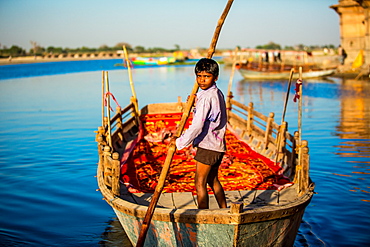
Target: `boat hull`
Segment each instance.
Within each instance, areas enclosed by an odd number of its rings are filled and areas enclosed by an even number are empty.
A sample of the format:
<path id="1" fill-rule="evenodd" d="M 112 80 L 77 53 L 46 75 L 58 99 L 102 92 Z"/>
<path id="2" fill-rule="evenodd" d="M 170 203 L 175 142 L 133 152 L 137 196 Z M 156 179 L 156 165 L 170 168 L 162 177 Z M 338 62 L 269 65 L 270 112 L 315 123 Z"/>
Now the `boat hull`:
<path id="1" fill-rule="evenodd" d="M 293 246 L 295 238 L 301 222 L 305 207 L 311 198 L 306 199 L 310 199 L 301 205 L 294 206 L 295 213 L 282 218 L 247 222 L 239 224 L 232 222 L 228 224 L 196 223 L 191 221 L 187 222 L 166 221 L 155 219 L 152 220 L 145 242 L 145 246 L 234 246 Z M 118 209 L 113 206 L 115 212 L 130 240 L 134 245 L 137 241 L 143 217 L 134 216 L 126 213 L 122 209 Z M 175 209 L 169 214 L 176 218 Z M 252 218 L 256 218 L 263 215 L 255 214 Z M 186 218 L 186 212 L 182 211 L 183 217 Z M 216 210 L 210 210 L 209 214 L 213 212 Z"/>
<path id="2" fill-rule="evenodd" d="M 245 207 L 241 212 L 233 212 L 233 204 L 230 208 L 224 209 L 183 209 L 159 207 L 157 206 L 148 230 L 144 246 L 227 246 L 277 246 L 286 247 L 293 246 L 305 209 L 312 199 L 313 191 L 313 186 L 305 194 L 289 202 L 278 204 L 265 204 L 261 206 L 253 202 Z M 103 178 L 98 178 L 99 187 L 103 196 L 106 201 L 113 209 L 132 244 L 136 244 L 148 206 L 138 202 L 128 193 L 124 193 L 119 197 L 115 197 L 104 184 Z M 280 201 L 284 201 L 284 194 L 289 194 L 289 190 L 296 190 L 293 186 L 279 193 Z M 151 196 L 146 194 L 146 201 L 149 203 Z M 162 197 L 166 197 L 169 193 L 165 193 Z"/>
<path id="3" fill-rule="evenodd" d="M 289 78 L 290 72 L 279 72 L 259 71 L 251 70 L 240 68 L 239 71 L 243 78 L 248 79 L 284 79 Z M 316 78 L 328 76 L 334 73 L 336 69 L 329 69 L 327 70 L 318 70 L 306 71 L 302 72 L 302 77 L 306 79 L 311 78 Z"/>

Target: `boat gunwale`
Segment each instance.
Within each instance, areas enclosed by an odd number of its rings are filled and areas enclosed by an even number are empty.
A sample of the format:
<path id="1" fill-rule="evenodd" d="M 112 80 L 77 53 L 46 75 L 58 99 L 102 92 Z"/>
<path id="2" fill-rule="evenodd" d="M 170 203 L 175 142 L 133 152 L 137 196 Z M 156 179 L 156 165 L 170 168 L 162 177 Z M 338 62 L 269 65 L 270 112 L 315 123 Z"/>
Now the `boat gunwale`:
<path id="1" fill-rule="evenodd" d="M 181 209 L 156 207 L 152 220 L 157 220 L 171 222 L 193 223 L 212 224 L 243 224 L 278 219 L 289 217 L 304 209 L 309 203 L 313 194 L 313 185 L 311 188 L 302 195 L 292 202 L 281 205 L 266 205 L 252 208 L 248 206 L 240 213 L 231 213 L 230 208 L 222 209 Z M 98 182 L 99 188 L 103 196 L 107 203 L 122 213 L 139 218 L 144 218 L 147 210 L 148 206 L 130 202 L 122 198 L 113 195 L 113 194 L 104 183 L 102 173 L 99 173 L 98 178 Z"/>

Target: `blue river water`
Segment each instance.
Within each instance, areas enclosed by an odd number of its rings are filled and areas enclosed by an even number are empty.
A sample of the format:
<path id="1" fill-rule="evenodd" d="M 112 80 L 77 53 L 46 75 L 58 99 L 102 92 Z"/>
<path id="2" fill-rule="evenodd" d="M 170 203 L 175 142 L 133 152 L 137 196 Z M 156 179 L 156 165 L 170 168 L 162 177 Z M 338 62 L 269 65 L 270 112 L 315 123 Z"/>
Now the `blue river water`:
<path id="1" fill-rule="evenodd" d="M 97 152 L 94 132 L 101 123 L 101 70 L 109 70 L 110 90 L 122 107 L 128 104 L 131 93 L 127 70 L 116 65 L 122 60 L 99 60 L 25 64 L 0 66 L 0 217 L 0 246 L 131 246 L 111 209 L 106 203 L 97 189 L 95 174 L 97 166 Z M 370 82 L 365 82 L 328 78 L 304 81 L 303 94 L 302 132 L 310 147 L 311 177 L 316 184 L 316 194 L 307 208 L 295 242 L 295 246 L 370 246 Z M 166 66 L 158 67 L 135 68 L 132 73 L 140 107 L 155 102 L 174 102 L 180 95 L 184 100 L 191 91 L 194 81 L 193 66 Z M 246 104 L 254 102 L 256 109 L 266 115 L 270 112 L 276 112 L 276 122 L 280 123 L 288 81 L 245 81 L 236 71 L 232 87 L 235 99 Z M 294 90 L 292 86 L 285 119 L 289 124 L 290 133 L 297 130 L 297 104 L 292 101 Z M 226 95 L 231 69 L 222 65 L 218 85 Z"/>

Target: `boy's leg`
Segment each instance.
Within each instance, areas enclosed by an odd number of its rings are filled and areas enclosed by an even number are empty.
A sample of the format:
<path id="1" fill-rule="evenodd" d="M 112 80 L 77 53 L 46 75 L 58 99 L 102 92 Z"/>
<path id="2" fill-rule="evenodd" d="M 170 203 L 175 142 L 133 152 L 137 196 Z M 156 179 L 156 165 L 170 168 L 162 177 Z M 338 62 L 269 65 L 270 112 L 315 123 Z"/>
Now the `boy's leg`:
<path id="1" fill-rule="evenodd" d="M 224 191 L 222 186 L 218 178 L 218 173 L 219 165 L 214 165 L 216 166 L 211 166 L 211 169 L 209 173 L 207 181 L 215 195 L 217 202 L 220 208 L 227 208 L 227 205 Z"/>
<path id="2" fill-rule="evenodd" d="M 196 164 L 195 185 L 197 193 L 197 197 L 198 207 L 200 209 L 208 209 L 209 207 L 209 200 L 207 190 L 207 178 L 209 173 L 211 169 L 211 166 L 202 163 L 197 161 Z"/>

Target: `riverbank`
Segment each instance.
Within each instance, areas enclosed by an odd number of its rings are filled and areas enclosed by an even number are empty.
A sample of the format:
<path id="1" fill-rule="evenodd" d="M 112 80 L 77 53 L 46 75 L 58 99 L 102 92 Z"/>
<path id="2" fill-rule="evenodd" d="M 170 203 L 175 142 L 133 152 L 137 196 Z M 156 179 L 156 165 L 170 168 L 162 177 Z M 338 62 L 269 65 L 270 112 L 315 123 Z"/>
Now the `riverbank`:
<path id="1" fill-rule="evenodd" d="M 92 53 L 58 54 L 51 54 L 43 56 L 28 56 L 16 57 L 0 58 L 0 65 L 20 64 L 41 63 L 48 62 L 71 61 L 96 60 L 122 59 L 124 59 L 124 54 L 120 51 L 116 52 L 108 52 Z M 163 52 L 165 53 L 130 53 L 128 58 L 145 57 L 172 57 L 174 53 Z M 188 58 L 202 57 L 207 55 L 199 52 L 193 55 Z M 220 52 L 214 53 L 214 57 L 220 57 L 224 55 Z"/>
<path id="2" fill-rule="evenodd" d="M 56 58 L 47 58 L 40 56 L 35 56 L 37 57 L 32 56 L 29 56 L 25 57 L 5 58 L 0 58 L 0 67 L 1 65 L 22 64 L 41 63 L 50 62 L 73 61 L 97 60 L 110 59 L 115 59 L 115 58 L 119 59 L 121 57 L 80 57 L 76 58 L 72 57 Z"/>
<path id="3" fill-rule="evenodd" d="M 98 56 L 94 57 L 70 57 L 56 58 L 52 58 L 37 56 L 39 57 L 30 56 L 28 57 L 20 57 L 9 59 L 3 59 L 5 58 L 0 59 L 0 66 L 3 65 L 29 64 L 36 63 L 58 62 L 67 61 L 86 61 L 99 60 L 103 60 L 122 59 L 122 63 L 116 63 L 115 66 L 125 66 L 123 59 L 119 56 L 103 57 Z M 170 65 L 193 65 L 195 64 L 197 60 L 195 59 L 189 59 L 191 60 L 181 61 L 177 61 L 173 63 L 163 64 L 159 66 Z M 159 65 L 149 64 L 141 64 L 137 65 L 134 66 L 157 66 Z M 217 60 L 220 64 L 224 63 L 220 55 Z M 130 58 L 132 57 L 134 56 L 130 56 Z"/>
<path id="4" fill-rule="evenodd" d="M 6 58 L 0 58 L 0 66 L 4 65 L 27 64 L 38 63 L 59 62 L 76 61 L 99 60 L 124 59 L 118 53 L 113 55 L 105 56 L 88 56 L 90 57 L 82 56 L 78 56 L 58 57 L 28 56 L 24 57 Z M 338 65 L 337 70 L 333 76 L 336 77 L 348 79 L 353 79 L 370 80 L 370 68 L 366 67 L 359 68 L 354 70 L 349 63 L 345 65 Z M 316 58 L 316 62 L 320 62 L 323 64 L 327 65 L 327 61 L 334 60 L 337 58 L 335 56 L 331 58 L 320 56 Z M 227 63 L 227 58 L 223 57 L 221 63 L 225 63 L 225 65 L 232 65 Z M 182 64 L 175 64 L 178 65 L 190 65 L 194 62 L 185 62 Z M 123 65 L 123 63 L 121 64 L 117 63 L 116 65 Z M 134 57 L 133 55 L 129 57 Z"/>

